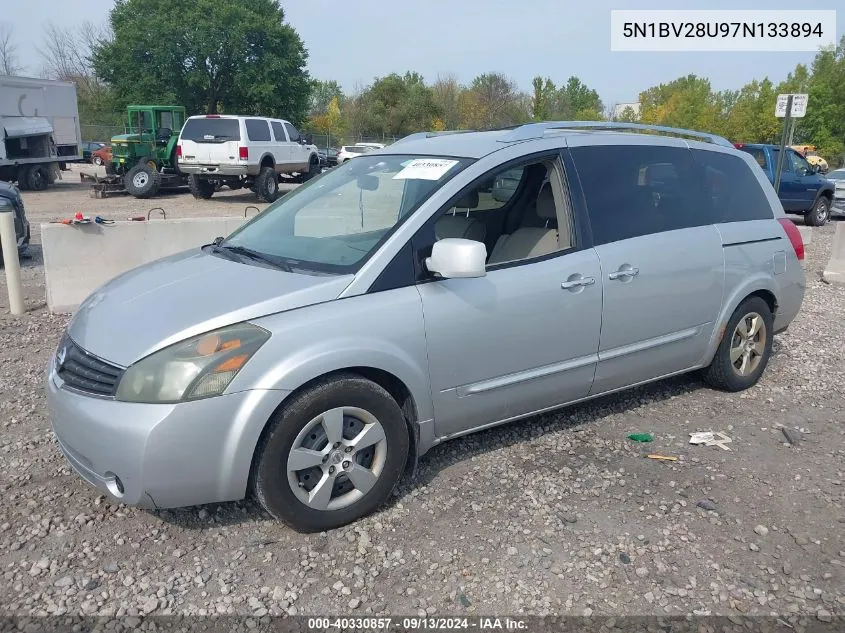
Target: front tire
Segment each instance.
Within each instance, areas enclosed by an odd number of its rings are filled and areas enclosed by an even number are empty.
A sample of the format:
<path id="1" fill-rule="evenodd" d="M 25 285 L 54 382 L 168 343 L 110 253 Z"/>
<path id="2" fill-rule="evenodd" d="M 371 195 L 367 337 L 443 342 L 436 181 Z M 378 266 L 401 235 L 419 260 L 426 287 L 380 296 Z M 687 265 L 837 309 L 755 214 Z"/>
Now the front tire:
<path id="1" fill-rule="evenodd" d="M 727 325 L 723 338 L 710 365 L 704 372 L 703 380 L 715 388 L 733 392 L 744 390 L 754 385 L 759 381 L 771 355 L 773 336 L 773 316 L 768 304 L 762 298 L 754 296 L 747 299 L 738 306 Z"/>
<path id="2" fill-rule="evenodd" d="M 255 181 L 255 189 L 257 197 L 262 201 L 270 203 L 274 202 L 279 196 L 278 177 L 273 167 L 263 167 L 260 171 Z"/>
<path id="3" fill-rule="evenodd" d="M 830 201 L 824 196 L 819 196 L 812 208 L 805 216 L 805 225 L 819 227 L 825 225 L 829 219 L 830 215 Z"/>
<path id="4" fill-rule="evenodd" d="M 256 450 L 251 477 L 252 487 L 259 502 L 275 518 L 302 532 L 314 532 L 336 528 L 370 514 L 386 501 L 400 480 L 408 456 L 409 436 L 402 410 L 390 394 L 380 386 L 356 374 L 341 374 L 320 380 L 291 399 L 271 420 Z"/>
<path id="5" fill-rule="evenodd" d="M 161 176 L 159 172 L 146 163 L 139 163 L 127 172 L 124 178 L 124 184 L 128 192 L 136 198 L 147 198 L 154 197 L 159 189 L 161 181 Z"/>
<path id="6" fill-rule="evenodd" d="M 209 180 L 201 178 L 195 174 L 190 174 L 188 178 L 188 185 L 193 196 L 197 199 L 210 199 L 213 195 L 216 189 L 215 184 Z"/>

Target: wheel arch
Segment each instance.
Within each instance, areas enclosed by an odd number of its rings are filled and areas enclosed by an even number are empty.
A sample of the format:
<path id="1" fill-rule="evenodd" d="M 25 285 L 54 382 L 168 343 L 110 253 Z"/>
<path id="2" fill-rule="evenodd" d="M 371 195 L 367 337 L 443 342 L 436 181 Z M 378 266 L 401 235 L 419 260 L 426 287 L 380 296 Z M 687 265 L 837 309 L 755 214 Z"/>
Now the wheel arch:
<path id="1" fill-rule="evenodd" d="M 269 430 L 273 419 L 284 409 L 293 397 L 322 381 L 351 374 L 359 376 L 381 386 L 396 401 L 403 413 L 409 440 L 408 460 L 406 470 L 415 473 L 420 453 L 420 438 L 419 415 L 415 398 L 405 381 L 390 371 L 370 365 L 350 365 L 317 374 L 305 381 L 297 388 L 288 392 L 264 423 L 260 433 L 253 444 L 249 474 L 247 494 L 252 494 L 253 474 L 259 458 L 258 449 Z"/>
<path id="2" fill-rule="evenodd" d="M 259 168 L 269 167 L 276 168 L 276 161 L 273 155 L 270 152 L 263 154 L 259 163 Z"/>
<path id="3" fill-rule="evenodd" d="M 760 297 L 766 302 L 772 312 L 773 319 L 776 315 L 779 307 L 777 296 L 777 287 L 774 281 L 770 277 L 760 274 L 749 278 L 742 284 L 736 287 L 724 301 L 718 317 L 714 325 L 713 331 L 706 355 L 701 364 L 705 366 L 711 362 L 724 336 L 728 322 L 739 305 L 750 297 Z"/>

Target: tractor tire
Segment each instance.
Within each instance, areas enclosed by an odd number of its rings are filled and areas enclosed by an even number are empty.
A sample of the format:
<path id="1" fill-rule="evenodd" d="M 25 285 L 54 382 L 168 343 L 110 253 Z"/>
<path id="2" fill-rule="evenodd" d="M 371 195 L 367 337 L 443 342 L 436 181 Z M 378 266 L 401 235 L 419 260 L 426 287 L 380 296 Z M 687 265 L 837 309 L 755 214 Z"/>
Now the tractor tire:
<path id="1" fill-rule="evenodd" d="M 210 199 L 213 195 L 216 189 L 215 184 L 210 180 L 201 178 L 195 174 L 190 174 L 188 178 L 188 185 L 193 196 L 197 199 Z"/>
<path id="2" fill-rule="evenodd" d="M 263 167 L 255 181 L 255 189 L 257 197 L 262 201 L 270 203 L 274 202 L 279 196 L 278 175 L 273 167 Z"/>
<path id="3" fill-rule="evenodd" d="M 32 165 L 28 171 L 26 180 L 28 189 L 35 191 L 43 191 L 48 187 L 51 177 L 48 168 L 43 165 Z"/>
<path id="4" fill-rule="evenodd" d="M 135 197 L 143 199 L 153 197 L 157 194 L 161 183 L 161 174 L 145 163 L 139 163 L 127 172 L 124 178 L 124 184 L 127 191 Z"/>

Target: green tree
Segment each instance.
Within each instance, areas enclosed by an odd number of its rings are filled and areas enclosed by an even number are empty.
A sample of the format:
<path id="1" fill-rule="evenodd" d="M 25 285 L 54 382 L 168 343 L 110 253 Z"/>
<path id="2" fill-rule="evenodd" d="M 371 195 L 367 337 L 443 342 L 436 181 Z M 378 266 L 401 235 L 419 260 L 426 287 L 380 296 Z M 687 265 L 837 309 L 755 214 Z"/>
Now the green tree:
<path id="1" fill-rule="evenodd" d="M 691 74 L 673 81 L 650 88 L 640 94 L 641 111 L 640 116 L 642 122 L 703 131 L 717 131 L 722 122 L 721 110 L 718 98 L 713 92 L 709 80 Z"/>
<path id="2" fill-rule="evenodd" d="M 305 68 L 307 53 L 296 31 L 284 21 L 284 13 L 277 0 L 117 0 L 109 18 L 113 37 L 94 46 L 93 59 L 96 74 L 111 85 L 122 102 L 172 102 L 186 106 L 191 113 L 204 112 L 209 113 L 224 112 L 283 116 L 298 123 L 304 119 L 308 109 L 309 79 Z"/>
<path id="3" fill-rule="evenodd" d="M 372 85 L 365 89 L 357 100 L 357 105 L 360 129 L 359 133 L 370 134 L 403 136 L 417 131 L 430 130 L 435 120 L 441 117 L 441 111 L 436 102 L 431 88 L 426 85 L 422 76 L 415 72 L 407 72 L 403 75 L 394 73 L 382 78 L 377 78 Z"/>
<path id="4" fill-rule="evenodd" d="M 553 102 L 553 110 L 550 114 L 555 118 L 563 120 L 602 120 L 604 107 L 597 92 L 582 83 L 578 77 L 571 76 L 565 85 L 560 88 L 555 95 Z"/>
<path id="5" fill-rule="evenodd" d="M 458 81 L 455 75 L 449 74 L 439 76 L 432 87 L 434 102 L 436 106 L 442 114 L 442 123 L 445 129 L 457 129 L 461 126 L 460 109 L 460 96 L 464 89 Z"/>
<path id="6" fill-rule="evenodd" d="M 806 141 L 817 146 L 819 153 L 834 166 L 845 164 L 845 35 L 835 49 L 827 49 L 818 53 L 812 64 L 812 73 L 808 81 L 808 107 L 806 116 L 802 122 L 801 129 L 804 133 L 804 138 L 797 138 L 797 142 Z"/>
<path id="7" fill-rule="evenodd" d="M 485 73 L 475 78 L 469 88 L 461 94 L 460 106 L 462 125 L 470 129 L 494 129 L 510 125 L 530 117 L 530 112 L 525 111 L 524 105 L 514 82 L 506 76 L 500 73 Z"/>
<path id="8" fill-rule="evenodd" d="M 309 114 L 312 116 L 327 113 L 331 102 L 336 99 L 338 108 L 342 108 L 345 97 L 342 89 L 339 83 L 334 80 L 328 80 L 324 81 L 315 79 L 310 82 L 310 97 Z"/>
<path id="9" fill-rule="evenodd" d="M 533 120 L 538 121 L 548 120 L 551 116 L 552 109 L 556 94 L 556 86 L 550 78 L 543 78 L 539 76 L 535 76 L 532 82 L 533 89 L 532 108 L 532 116 Z"/>

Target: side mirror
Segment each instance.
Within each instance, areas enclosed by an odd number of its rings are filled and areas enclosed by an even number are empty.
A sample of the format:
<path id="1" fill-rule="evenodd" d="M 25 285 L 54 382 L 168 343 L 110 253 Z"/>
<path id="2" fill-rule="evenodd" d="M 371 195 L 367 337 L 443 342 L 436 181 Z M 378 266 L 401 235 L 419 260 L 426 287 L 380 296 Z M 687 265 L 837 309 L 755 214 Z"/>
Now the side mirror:
<path id="1" fill-rule="evenodd" d="M 487 254 L 485 245 L 481 242 L 459 238 L 445 238 L 434 243 L 431 256 L 425 259 L 425 266 L 432 273 L 444 278 L 474 278 L 486 276 L 486 260 Z"/>

